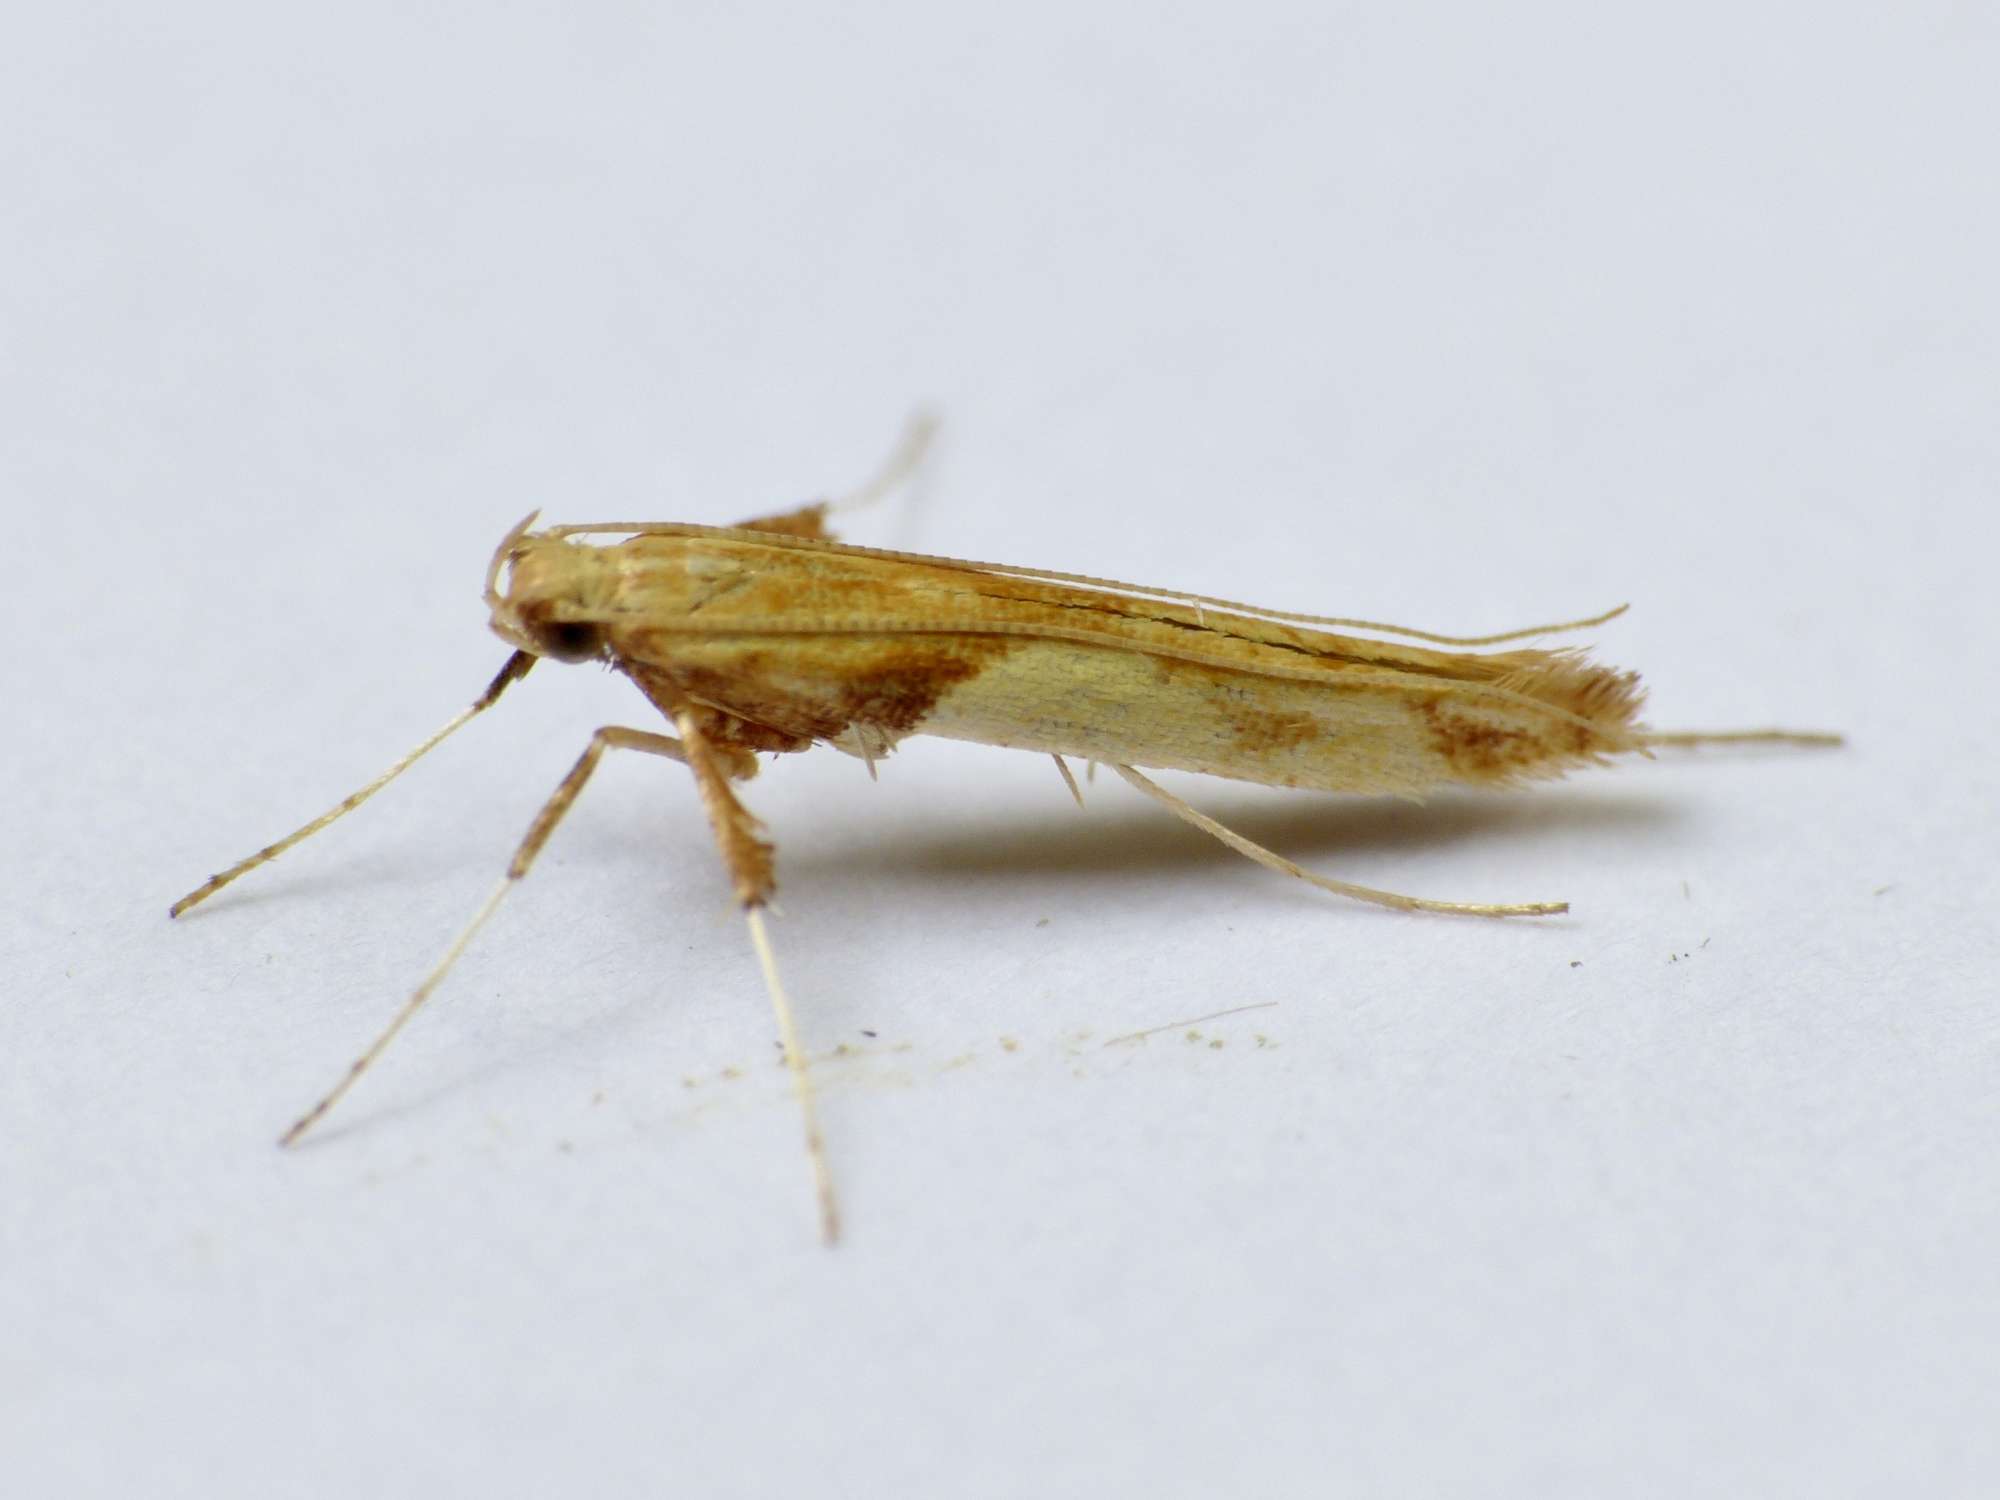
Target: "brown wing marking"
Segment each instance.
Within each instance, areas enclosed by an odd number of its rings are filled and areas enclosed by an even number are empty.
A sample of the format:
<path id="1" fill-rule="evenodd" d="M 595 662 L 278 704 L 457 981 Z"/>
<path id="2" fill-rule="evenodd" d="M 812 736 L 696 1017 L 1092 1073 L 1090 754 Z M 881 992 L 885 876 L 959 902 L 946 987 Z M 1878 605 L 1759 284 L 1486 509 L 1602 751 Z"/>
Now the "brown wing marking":
<path id="1" fill-rule="evenodd" d="M 716 716 L 715 740 L 751 751 L 797 752 L 817 741 L 836 741 L 858 726 L 889 743 L 921 727 L 941 697 L 1020 645 L 1019 638 L 901 635 L 865 638 L 804 635 L 794 643 L 779 639 L 719 649 L 718 636 L 708 635 L 676 652 L 672 631 L 650 631 L 628 642 L 635 654 L 621 656 L 620 665 L 665 713 L 690 700 Z"/>

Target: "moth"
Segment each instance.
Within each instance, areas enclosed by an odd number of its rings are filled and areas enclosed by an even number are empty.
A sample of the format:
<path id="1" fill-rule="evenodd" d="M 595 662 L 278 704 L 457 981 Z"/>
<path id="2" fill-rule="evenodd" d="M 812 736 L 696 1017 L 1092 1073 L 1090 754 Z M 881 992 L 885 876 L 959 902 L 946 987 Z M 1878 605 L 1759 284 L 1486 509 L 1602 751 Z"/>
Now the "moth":
<path id="1" fill-rule="evenodd" d="M 829 746 L 874 766 L 909 735 L 936 735 L 1049 755 L 1075 800 L 1083 800 L 1068 759 L 1106 765 L 1161 806 L 1256 862 L 1343 896 L 1403 910 L 1492 918 L 1547 916 L 1568 910 L 1565 902 L 1473 903 L 1421 899 L 1313 874 L 1206 816 L 1144 774 L 1161 768 L 1312 791 L 1416 797 L 1447 784 L 1507 788 L 1659 747 L 1721 741 L 1835 744 L 1838 736 L 1775 730 L 1714 734 L 1656 733 L 1637 722 L 1643 695 L 1637 675 L 1595 663 L 1581 649 L 1514 646 L 1524 638 L 1599 625 L 1623 611 L 1480 637 L 1449 636 L 1369 621 L 1293 613 L 1076 574 L 845 545 L 830 536 L 824 502 L 730 526 L 618 522 L 533 528 L 534 515 L 509 530 L 491 556 L 483 592 L 492 628 L 514 651 L 474 703 L 387 770 L 313 821 L 208 880 L 171 907 L 175 917 L 360 805 L 543 662 L 599 662 L 626 676 L 675 733 L 603 726 L 529 825 L 499 885 L 372 1044 L 281 1139 L 292 1145 L 335 1105 L 423 1005 L 511 886 L 520 880 L 609 749 L 644 752 L 680 762 L 690 773 L 763 972 L 802 1115 L 823 1237 L 835 1241 L 840 1225 L 805 1059 L 762 915 L 776 888 L 773 847 L 735 789 L 759 770 L 758 756 Z M 883 494 L 915 467 L 930 431 L 918 422 L 881 476 L 849 503 Z"/>

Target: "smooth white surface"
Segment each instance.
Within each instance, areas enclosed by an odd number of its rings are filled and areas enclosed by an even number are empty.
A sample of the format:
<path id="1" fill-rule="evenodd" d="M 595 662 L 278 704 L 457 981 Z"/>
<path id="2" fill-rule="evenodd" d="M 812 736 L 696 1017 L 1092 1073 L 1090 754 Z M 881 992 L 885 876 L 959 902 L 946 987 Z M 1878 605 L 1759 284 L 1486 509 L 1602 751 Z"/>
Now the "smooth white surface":
<path id="1" fill-rule="evenodd" d="M 1994 502 L 2000 483 L 1994 12 L 1942 4 L 1862 5 L 1141 7 L 451 7 L 67 7 L 14 29 L 1 67 L 0 484 L 10 519 L 0 1092 L 0 1462 L 9 1494 L 1346 1495 L 1975 1495 L 2000 1490 L 2000 1047 L 1996 1047 Z M 1570 919 L 1506 925 L 1396 917 L 1289 888 L 1100 777 L 1080 815 L 1046 761 L 919 741 L 882 771 L 827 753 L 773 763 L 747 794 L 781 841 L 782 957 L 817 1069 L 849 1241 L 824 1252 L 754 963 L 678 771 L 616 756 L 429 1012 L 306 1150 L 273 1150 L 470 912 L 592 725 L 648 718 L 620 681 L 551 667 L 366 812 L 177 925 L 168 900 L 354 786 L 469 698 L 500 662 L 476 596 L 488 549 L 519 514 L 730 521 L 854 482 L 920 400 L 949 423 L 920 501 L 856 517 L 853 539 L 1062 567 L 1453 630 L 1494 629 L 1632 600 L 1598 649 L 1648 674 L 1658 724 L 1837 726 L 1847 752 L 1662 758 L 1519 795 L 1379 806 L 1174 778 L 1204 808 L 1329 873 L 1446 898 L 1574 900 Z"/>

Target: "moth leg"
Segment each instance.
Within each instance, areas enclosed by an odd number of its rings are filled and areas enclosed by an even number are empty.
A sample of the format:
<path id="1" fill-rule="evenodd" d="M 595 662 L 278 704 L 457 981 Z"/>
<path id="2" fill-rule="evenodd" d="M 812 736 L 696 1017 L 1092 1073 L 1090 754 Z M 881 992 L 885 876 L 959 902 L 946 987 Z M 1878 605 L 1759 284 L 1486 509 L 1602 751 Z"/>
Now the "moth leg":
<path id="1" fill-rule="evenodd" d="M 1257 844 L 1202 813 L 1129 765 L 1113 763 L 1113 767 L 1126 781 L 1185 820 L 1260 865 L 1304 881 L 1338 895 L 1399 910 L 1490 917 L 1557 915 L 1568 911 L 1567 902 L 1500 904 L 1443 902 L 1399 894 L 1319 876 Z"/>
<path id="2" fill-rule="evenodd" d="M 516 650 L 476 701 L 385 771 L 326 812 L 290 834 L 215 875 L 174 903 L 169 916 L 177 918 L 244 874 L 272 860 L 362 804 L 463 725 L 489 708 L 511 684 L 523 678 L 538 659 L 526 651 Z"/>
<path id="3" fill-rule="evenodd" d="M 831 510 L 850 512 L 875 503 L 891 494 L 915 476 L 925 461 L 940 424 L 934 413 L 919 408 L 908 417 L 896 444 L 875 474 L 859 487 L 831 502 Z"/>
<path id="4" fill-rule="evenodd" d="M 877 472 L 861 486 L 836 500 L 816 502 L 796 509 L 739 523 L 740 528 L 820 540 L 833 539 L 825 524 L 829 513 L 855 511 L 881 500 L 909 480 L 920 469 L 939 425 L 935 415 L 920 410 L 911 415 L 897 444 Z"/>
<path id="5" fill-rule="evenodd" d="M 378 1058 L 433 993 L 511 887 L 522 879 L 566 812 L 575 801 L 608 748 L 624 748 L 656 754 L 687 763 L 687 747 L 671 737 L 607 725 L 594 732 L 588 746 L 534 818 L 510 861 L 503 879 L 378 1037 L 351 1065 L 341 1081 L 286 1131 L 279 1144 L 292 1146 L 335 1105 Z"/>
<path id="6" fill-rule="evenodd" d="M 1084 806 L 1081 789 L 1062 755 L 1054 754 L 1052 758 L 1069 792 L 1080 809 Z"/>
<path id="7" fill-rule="evenodd" d="M 801 1114 L 823 1238 L 829 1246 L 839 1239 L 840 1221 L 808 1066 L 790 1003 L 783 988 L 762 912 L 775 891 L 774 847 L 760 836 L 760 825 L 735 796 L 717 753 L 692 703 L 672 702 L 669 710 L 682 737 L 681 750 L 692 773 L 720 853 L 745 918 L 776 1017 L 782 1049 Z"/>

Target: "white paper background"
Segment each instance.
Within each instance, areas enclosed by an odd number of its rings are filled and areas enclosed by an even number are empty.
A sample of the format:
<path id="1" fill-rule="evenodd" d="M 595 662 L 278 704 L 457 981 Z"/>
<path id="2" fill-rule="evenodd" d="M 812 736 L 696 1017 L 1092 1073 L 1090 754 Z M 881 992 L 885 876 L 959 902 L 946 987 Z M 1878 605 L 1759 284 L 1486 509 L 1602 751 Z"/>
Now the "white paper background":
<path id="1" fill-rule="evenodd" d="M 67 6 L 13 25 L 0 68 L 0 484 L 10 519 L 0 1092 L 0 1439 L 11 1494 L 1331 1495 L 1973 1495 L 2000 1489 L 2000 1110 L 1995 991 L 1994 497 L 2000 486 L 1996 15 L 1983 5 L 1684 6 L 746 7 Z M 307 1150 L 276 1152 L 273 1135 L 333 1080 L 475 904 L 591 727 L 649 713 L 616 678 L 551 668 L 363 814 L 177 925 L 170 899 L 351 788 L 471 696 L 500 662 L 476 595 L 489 548 L 519 514 L 731 521 L 853 483 L 921 400 L 949 423 L 920 502 L 856 517 L 853 539 L 1061 567 L 1452 630 L 1494 629 L 1633 601 L 1598 647 L 1648 674 L 1656 723 L 1841 727 L 1850 750 L 1641 762 L 1521 796 L 1444 796 L 1422 809 L 1175 779 L 1202 806 L 1329 873 L 1447 898 L 1574 900 L 1571 918 L 1529 925 L 1415 919 L 1344 905 L 1255 870 L 1103 777 L 1079 815 L 1045 760 L 919 740 L 882 771 L 825 753 L 772 764 L 748 794 L 780 840 L 785 965 L 818 1068 L 849 1241 L 822 1251 L 765 1000 L 683 776 L 616 757 L 440 998 Z M 1109 1048 L 1119 1035 L 1248 1004 L 1268 1007 Z"/>

